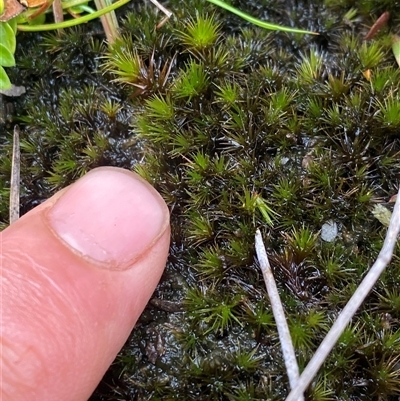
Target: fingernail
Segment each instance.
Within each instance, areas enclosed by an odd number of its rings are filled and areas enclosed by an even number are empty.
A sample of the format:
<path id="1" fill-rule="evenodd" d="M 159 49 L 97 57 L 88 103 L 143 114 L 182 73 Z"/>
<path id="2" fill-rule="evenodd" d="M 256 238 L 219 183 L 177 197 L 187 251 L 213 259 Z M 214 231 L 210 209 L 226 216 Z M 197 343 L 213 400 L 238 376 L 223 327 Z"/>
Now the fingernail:
<path id="1" fill-rule="evenodd" d="M 160 195 L 146 182 L 137 175 L 126 170 L 115 168 L 101 168 L 93 170 L 75 183 L 62 195 L 47 213 L 47 219 L 52 230 L 65 244 L 75 252 L 107 268 L 112 269 L 122 270 L 130 267 L 134 261 L 160 237 L 169 223 L 168 210 Z"/>

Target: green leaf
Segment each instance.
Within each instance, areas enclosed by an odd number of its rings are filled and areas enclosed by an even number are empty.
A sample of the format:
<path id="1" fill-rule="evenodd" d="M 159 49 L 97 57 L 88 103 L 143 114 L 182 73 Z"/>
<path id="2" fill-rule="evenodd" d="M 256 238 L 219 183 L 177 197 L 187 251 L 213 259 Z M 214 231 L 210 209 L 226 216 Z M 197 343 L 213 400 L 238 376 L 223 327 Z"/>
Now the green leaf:
<path id="1" fill-rule="evenodd" d="M 12 54 L 15 52 L 16 45 L 16 41 L 15 32 L 14 32 L 12 27 L 10 26 L 8 22 L 0 22 L 0 32 L 1 44 L 5 46 Z"/>
<path id="2" fill-rule="evenodd" d="M 0 44 L 0 66 L 11 67 L 15 65 L 15 60 L 13 55 L 10 50 L 6 48 L 3 44 Z"/>
<path id="3" fill-rule="evenodd" d="M 0 66 L 0 90 L 6 90 L 11 88 L 11 83 L 7 74 L 3 67 Z"/>
<path id="4" fill-rule="evenodd" d="M 227 4 L 220 0 L 206 0 L 210 2 L 233 13 L 255 25 L 266 29 L 283 31 L 287 32 L 305 34 L 320 35 L 316 32 L 304 30 L 268 23 L 253 17 L 239 10 L 228 4 Z"/>
<path id="5" fill-rule="evenodd" d="M 394 35 L 392 39 L 392 50 L 397 63 L 400 67 L 400 37 L 396 35 Z"/>
<path id="6" fill-rule="evenodd" d="M 13 18 L 8 21 L 7 22 L 11 28 L 12 28 L 14 32 L 14 36 L 16 35 L 17 29 L 17 17 L 15 17 Z"/>

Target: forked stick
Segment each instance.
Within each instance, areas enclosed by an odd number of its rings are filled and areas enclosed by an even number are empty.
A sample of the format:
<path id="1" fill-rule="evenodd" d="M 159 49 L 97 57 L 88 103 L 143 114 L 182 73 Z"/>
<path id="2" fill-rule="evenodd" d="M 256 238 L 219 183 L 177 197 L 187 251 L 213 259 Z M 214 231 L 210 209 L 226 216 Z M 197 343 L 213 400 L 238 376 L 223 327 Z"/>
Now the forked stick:
<path id="1" fill-rule="evenodd" d="M 302 373 L 296 385 L 291 391 L 285 401 L 298 401 L 314 377 L 332 349 L 361 304 L 369 293 L 392 258 L 393 252 L 400 229 L 400 187 L 384 243 L 376 261 L 340 314 L 306 367 Z"/>

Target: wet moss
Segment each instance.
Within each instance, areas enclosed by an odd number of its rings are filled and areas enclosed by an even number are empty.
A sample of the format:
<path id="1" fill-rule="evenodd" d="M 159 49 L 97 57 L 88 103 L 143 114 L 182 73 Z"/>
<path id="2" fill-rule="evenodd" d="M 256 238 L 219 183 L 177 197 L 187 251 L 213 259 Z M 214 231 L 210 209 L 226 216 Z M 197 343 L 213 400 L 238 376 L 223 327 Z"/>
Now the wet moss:
<path id="1" fill-rule="evenodd" d="M 165 274 L 154 296 L 159 302 L 151 304 L 92 400 L 137 400 L 148 399 L 223 400 L 284 399 L 288 386 L 277 333 L 254 252 L 254 229 L 262 228 L 302 369 L 378 254 L 386 231 L 371 213 L 374 203 L 387 201 L 399 185 L 400 167 L 398 70 L 384 31 L 371 42 L 362 41 L 372 14 L 395 6 L 363 2 L 351 24 L 341 18 L 351 5 L 344 2 L 294 2 L 290 7 L 284 2 L 240 3 L 240 8 L 258 17 L 325 33 L 321 39 L 263 31 L 202 1 L 170 3 L 177 17 L 158 30 L 153 29 L 159 19 L 151 7 L 138 4 L 122 19 L 123 40 L 108 50 L 76 29 L 62 35 L 39 37 L 21 62 L 19 72 L 29 87 L 29 94 L 20 104 L 15 120 L 23 126 L 23 211 L 28 209 L 97 165 L 116 165 L 133 169 L 157 187 L 171 209 L 172 249 Z M 400 278 L 399 248 L 394 260 L 344 334 L 308 392 L 307 400 L 394 400 L 400 391 L 398 379 L 400 296 L 397 290 Z M 323 224 L 331 219 L 339 226 L 339 234 L 331 244 L 322 240 L 319 233 Z M 9 155 L 0 162 L 1 180 L 5 187 L 9 166 Z M 44 78 L 37 84 L 28 83 L 39 75 Z M 161 300 L 176 304 L 175 312 Z M 10 148 L 8 133 L 6 147 Z"/>

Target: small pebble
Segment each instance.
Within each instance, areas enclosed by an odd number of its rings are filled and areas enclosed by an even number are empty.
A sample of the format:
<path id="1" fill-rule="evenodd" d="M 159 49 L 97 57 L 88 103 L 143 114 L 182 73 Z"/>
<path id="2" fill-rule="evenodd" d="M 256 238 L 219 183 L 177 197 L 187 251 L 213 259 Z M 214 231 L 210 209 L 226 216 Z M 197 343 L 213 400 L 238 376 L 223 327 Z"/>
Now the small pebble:
<path id="1" fill-rule="evenodd" d="M 322 225 L 321 232 L 321 239 L 327 242 L 333 242 L 337 236 L 338 234 L 338 228 L 337 223 L 332 220 L 329 220 Z"/>
<path id="2" fill-rule="evenodd" d="M 26 88 L 23 86 L 17 86 L 12 84 L 11 88 L 6 90 L 0 90 L 0 94 L 2 94 L 11 97 L 18 97 L 26 93 Z"/>

